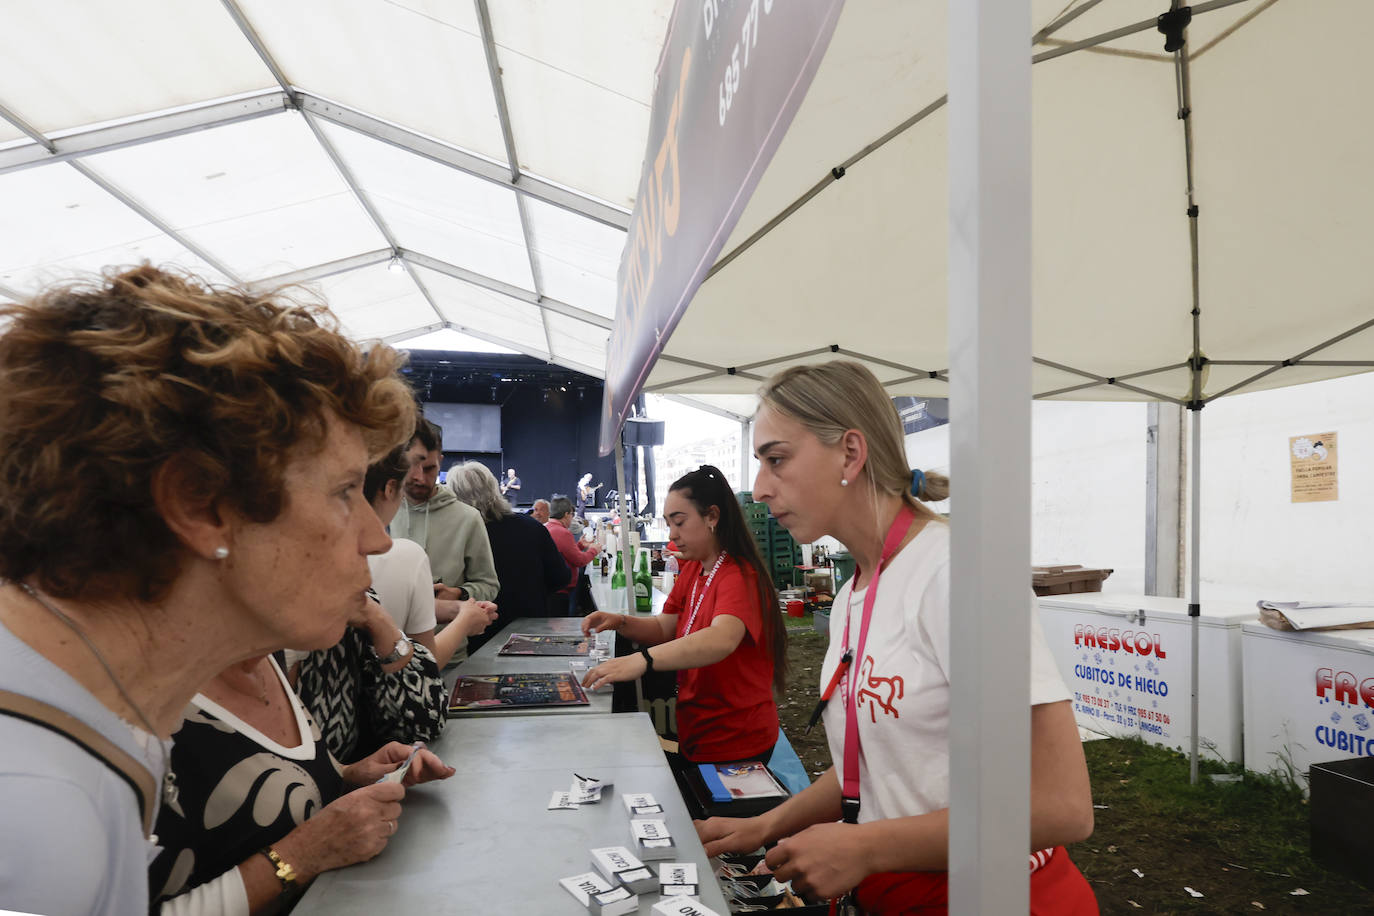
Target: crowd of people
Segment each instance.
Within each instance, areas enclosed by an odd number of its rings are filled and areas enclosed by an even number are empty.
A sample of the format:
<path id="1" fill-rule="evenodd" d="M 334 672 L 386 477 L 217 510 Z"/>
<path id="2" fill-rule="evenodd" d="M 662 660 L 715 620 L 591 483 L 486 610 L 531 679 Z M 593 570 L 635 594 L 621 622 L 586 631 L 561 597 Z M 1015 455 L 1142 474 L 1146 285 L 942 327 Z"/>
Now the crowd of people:
<path id="1" fill-rule="evenodd" d="M 502 480 L 480 462 L 455 465 L 441 485 L 442 431 L 424 418 L 398 371 L 404 357 L 388 346 L 351 343 L 328 310 L 276 294 L 216 286 L 146 265 L 94 281 L 61 285 L 0 311 L 0 790 L 7 822 L 0 834 L 0 907 L 43 913 L 259 914 L 287 909 L 316 875 L 375 857 L 400 828 L 406 790 L 455 773 L 426 746 L 446 728 L 442 672 L 514 618 L 583 614 L 579 585 L 599 548 L 582 540 L 573 500 L 555 494 L 521 515 L 508 502 L 523 486 L 512 468 Z M 947 479 L 907 468 L 899 417 L 879 382 L 858 364 L 834 362 L 785 370 L 764 385 L 754 438 L 760 466 L 753 493 L 800 542 L 831 534 L 855 555 L 859 571 L 836 595 L 829 650 L 819 682 L 839 685 L 823 710 L 834 766 L 803 792 L 755 819 L 710 818 L 697 824 L 708 854 L 765 848 L 776 878 L 823 900 L 852 894 L 868 913 L 943 907 L 948 844 L 949 542 L 946 521 L 923 504 L 947 497 Z M 779 739 L 778 699 L 786 684 L 785 629 L 771 575 L 724 474 L 707 465 L 673 482 L 664 509 L 676 579 L 659 615 L 589 612 L 582 632 L 615 630 L 633 650 L 590 669 L 590 687 L 675 671 L 679 766 L 769 759 Z M 1032 624 L 1030 889 L 1033 913 L 1096 913 L 1092 893 L 1062 847 L 1092 832 L 1091 792 L 1068 698 L 1027 601 Z M 872 685 L 895 685 L 879 708 Z"/>

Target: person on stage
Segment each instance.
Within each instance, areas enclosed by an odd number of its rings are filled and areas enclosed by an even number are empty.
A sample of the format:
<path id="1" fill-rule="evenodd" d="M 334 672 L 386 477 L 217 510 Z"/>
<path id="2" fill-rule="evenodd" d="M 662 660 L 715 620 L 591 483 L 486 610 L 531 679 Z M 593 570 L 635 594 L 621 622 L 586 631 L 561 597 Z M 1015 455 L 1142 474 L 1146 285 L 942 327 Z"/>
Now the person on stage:
<path id="1" fill-rule="evenodd" d="M 507 469 L 507 478 L 500 483 L 500 495 L 504 497 L 508 500 L 514 500 L 518 499 L 521 488 L 521 479 L 516 475 L 516 471 L 513 467 Z"/>
<path id="2" fill-rule="evenodd" d="M 764 384 L 753 437 L 760 467 L 752 493 L 803 544 L 831 534 L 855 556 L 857 572 L 834 599 L 829 647 L 820 679 L 824 720 L 834 766 L 808 788 L 765 814 L 751 818 L 711 818 L 696 825 L 707 854 L 746 852 L 776 842 L 766 858 L 777 879 L 815 897 L 834 899 L 855 891 L 857 906 L 865 913 L 946 912 L 948 864 L 950 683 L 949 528 L 942 518 L 920 503 L 948 497 L 946 477 L 908 469 L 901 423 L 891 399 L 873 374 L 855 362 L 839 361 L 784 370 Z M 1032 914 L 1097 914 L 1092 890 L 1063 847 L 1088 838 L 1094 826 L 1091 787 L 1068 693 L 1045 642 L 1030 593 L 1023 611 L 1030 615 L 1031 830 L 1027 838 Z"/>
<path id="3" fill-rule="evenodd" d="M 576 516 L 580 518 L 585 518 L 585 511 L 588 505 L 595 505 L 595 494 L 600 485 L 593 486 L 589 485 L 593 475 L 590 473 L 586 473 L 578 480 L 577 489 Z"/>
<path id="4" fill-rule="evenodd" d="M 665 502 L 665 521 L 683 559 L 682 570 L 660 615 L 650 618 L 598 611 L 583 619 L 582 633 L 612 629 L 644 647 L 640 652 L 611 660 L 589 671 L 584 683 L 591 687 L 635 679 L 652 670 L 678 671 L 677 717 L 680 754 L 692 764 L 755 760 L 767 762 L 778 739 L 779 723 L 774 691 L 782 691 L 785 671 L 785 631 L 774 587 L 734 495 L 720 470 L 705 465 L 673 482 Z"/>

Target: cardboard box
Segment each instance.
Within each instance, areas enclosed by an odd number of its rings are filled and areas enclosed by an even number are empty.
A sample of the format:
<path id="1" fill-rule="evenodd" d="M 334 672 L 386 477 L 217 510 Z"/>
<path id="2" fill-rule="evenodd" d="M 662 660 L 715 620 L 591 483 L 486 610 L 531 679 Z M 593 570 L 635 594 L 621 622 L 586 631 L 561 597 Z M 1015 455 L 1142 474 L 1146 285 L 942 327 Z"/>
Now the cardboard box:
<path id="1" fill-rule="evenodd" d="M 1032 587 L 1037 596 L 1091 592 L 1101 592 L 1102 582 L 1114 571 L 1110 569 L 1086 569 L 1080 565 L 1062 565 L 1032 567 Z"/>

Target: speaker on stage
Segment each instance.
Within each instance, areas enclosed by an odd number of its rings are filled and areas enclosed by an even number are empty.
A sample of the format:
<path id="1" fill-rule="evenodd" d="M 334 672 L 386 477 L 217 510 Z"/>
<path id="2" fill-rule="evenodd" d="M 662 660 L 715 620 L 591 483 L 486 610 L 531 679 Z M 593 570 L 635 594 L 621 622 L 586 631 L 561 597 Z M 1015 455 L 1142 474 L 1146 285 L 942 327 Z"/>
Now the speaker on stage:
<path id="1" fill-rule="evenodd" d="M 625 447 L 662 445 L 664 441 L 664 421 L 659 420 L 629 419 L 624 423 L 623 432 L 623 443 Z"/>

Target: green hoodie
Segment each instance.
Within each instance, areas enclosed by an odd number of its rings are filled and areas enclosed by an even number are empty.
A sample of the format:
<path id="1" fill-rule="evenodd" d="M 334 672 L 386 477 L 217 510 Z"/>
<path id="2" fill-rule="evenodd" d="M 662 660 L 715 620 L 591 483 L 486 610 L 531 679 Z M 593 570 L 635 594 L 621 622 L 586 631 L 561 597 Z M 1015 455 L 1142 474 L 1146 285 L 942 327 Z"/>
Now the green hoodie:
<path id="1" fill-rule="evenodd" d="M 418 543 L 428 555 L 433 575 L 446 586 L 464 588 L 474 600 L 493 601 L 500 589 L 490 545 L 482 517 L 477 510 L 458 500 L 448 487 L 437 486 L 428 502 L 414 507 L 405 498 L 390 527 L 391 537 L 402 537 Z"/>

